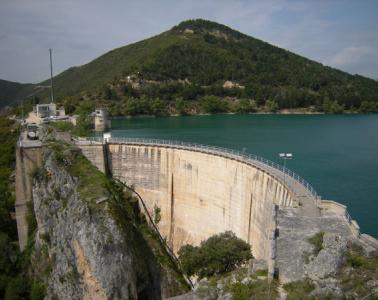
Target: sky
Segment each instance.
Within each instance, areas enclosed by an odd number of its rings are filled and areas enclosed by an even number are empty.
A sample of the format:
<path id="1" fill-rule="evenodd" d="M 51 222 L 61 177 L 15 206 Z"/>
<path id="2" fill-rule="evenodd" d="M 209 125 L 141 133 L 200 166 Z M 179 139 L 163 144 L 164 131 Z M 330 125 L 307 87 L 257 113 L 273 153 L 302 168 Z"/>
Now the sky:
<path id="1" fill-rule="evenodd" d="M 352 73 L 378 79 L 378 0 L 239 0 L 139 0 L 135 1 L 123 0 L 0 0 L 0 78 L 13 81 L 37 83 L 49 77 L 49 62 L 48 49 L 53 48 L 54 74 L 59 73 L 70 67 L 84 64 L 112 49 L 153 36 L 169 29 L 183 20 L 201 18 L 219 22 L 239 31 L 319 62 Z"/>

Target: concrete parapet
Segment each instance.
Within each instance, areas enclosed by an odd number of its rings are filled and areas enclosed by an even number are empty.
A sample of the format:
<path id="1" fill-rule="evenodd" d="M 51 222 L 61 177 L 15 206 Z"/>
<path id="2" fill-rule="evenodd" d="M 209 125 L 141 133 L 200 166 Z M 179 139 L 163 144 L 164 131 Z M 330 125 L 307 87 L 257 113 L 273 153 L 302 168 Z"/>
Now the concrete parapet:
<path id="1" fill-rule="evenodd" d="M 346 220 L 352 233 L 356 238 L 360 238 L 360 228 L 357 222 L 351 218 L 347 210 L 347 206 L 346 206 L 335 201 L 329 200 L 320 200 L 318 204 L 321 209 L 323 210 L 323 214 L 334 214 L 336 215 L 345 217 Z"/>
<path id="2" fill-rule="evenodd" d="M 345 216 L 346 210 L 346 206 L 334 201 L 330 200 L 322 200 L 318 202 L 318 204 L 319 208 L 323 209 L 323 212 L 326 213 L 330 213 L 342 216 Z"/>

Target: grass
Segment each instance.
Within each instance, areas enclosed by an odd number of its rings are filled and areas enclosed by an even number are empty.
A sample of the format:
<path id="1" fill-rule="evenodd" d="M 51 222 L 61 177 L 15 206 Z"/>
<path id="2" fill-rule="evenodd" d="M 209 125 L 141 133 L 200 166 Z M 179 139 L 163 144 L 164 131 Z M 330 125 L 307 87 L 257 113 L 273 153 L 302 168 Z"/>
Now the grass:
<path id="1" fill-rule="evenodd" d="M 255 272 L 256 276 L 268 276 L 268 270 L 258 270 Z"/>
<path id="2" fill-rule="evenodd" d="M 323 243 L 324 231 L 323 233 L 322 231 L 315 234 L 311 237 L 308 240 L 309 243 L 313 245 L 313 255 L 317 256 L 319 253 L 323 248 Z"/>
<path id="3" fill-rule="evenodd" d="M 312 299 L 309 297 L 309 293 L 315 289 L 314 285 L 309 279 L 305 279 L 305 280 L 293 282 L 288 283 L 283 285 L 284 290 L 286 291 L 288 296 L 286 300 L 295 300 L 308 299 Z"/>
<path id="4" fill-rule="evenodd" d="M 62 121 L 55 121 L 57 122 L 53 122 L 49 123 L 49 125 L 61 131 L 65 131 L 70 132 L 74 129 L 74 125 L 70 122 Z"/>
<path id="5" fill-rule="evenodd" d="M 222 281 L 225 282 L 225 292 L 230 292 L 233 296 L 235 300 L 258 299 L 277 299 L 278 295 L 277 289 L 278 287 L 278 280 L 273 280 L 269 281 L 268 279 L 258 279 L 258 276 L 267 276 L 267 270 L 261 270 L 257 272 L 252 276 L 249 277 L 247 268 L 238 268 L 238 269 L 227 274 L 217 278 L 218 282 L 222 277 Z M 250 277 L 250 281 L 246 283 L 242 283 L 243 279 Z M 232 278 L 233 278 L 237 281 L 233 282 Z"/>
<path id="6" fill-rule="evenodd" d="M 84 157 L 80 155 L 76 158 L 75 162 L 69 168 L 69 172 L 74 176 L 79 179 L 79 191 L 83 198 L 88 199 L 98 198 L 109 195 L 106 192 L 106 188 L 107 180 L 106 176 L 102 173 L 94 166 Z"/>
<path id="7" fill-rule="evenodd" d="M 278 284 L 275 280 L 270 282 L 270 284 L 268 280 L 259 280 L 254 282 L 246 284 L 239 283 L 235 283 L 231 286 L 230 290 L 233 295 L 235 300 L 240 300 L 255 299 L 257 300 L 262 299 L 277 299 L 278 294 L 277 289 Z"/>
<path id="8" fill-rule="evenodd" d="M 78 179 L 78 190 L 82 199 L 91 200 L 109 195 L 106 186 L 108 180 L 105 175 L 98 170 L 91 162 L 82 155 L 78 149 L 62 142 L 50 142 L 49 146 L 54 152 L 55 158 L 59 164 L 65 167 L 72 176 Z"/>

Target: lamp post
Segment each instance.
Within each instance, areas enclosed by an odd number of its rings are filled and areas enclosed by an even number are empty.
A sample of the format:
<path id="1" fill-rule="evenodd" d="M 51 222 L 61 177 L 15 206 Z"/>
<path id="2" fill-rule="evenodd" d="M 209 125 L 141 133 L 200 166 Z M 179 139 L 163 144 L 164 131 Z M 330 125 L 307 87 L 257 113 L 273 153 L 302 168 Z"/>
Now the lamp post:
<path id="1" fill-rule="evenodd" d="M 291 159 L 293 158 L 293 154 L 291 153 L 279 153 L 279 158 L 284 160 L 284 183 L 286 186 L 286 161 Z"/>

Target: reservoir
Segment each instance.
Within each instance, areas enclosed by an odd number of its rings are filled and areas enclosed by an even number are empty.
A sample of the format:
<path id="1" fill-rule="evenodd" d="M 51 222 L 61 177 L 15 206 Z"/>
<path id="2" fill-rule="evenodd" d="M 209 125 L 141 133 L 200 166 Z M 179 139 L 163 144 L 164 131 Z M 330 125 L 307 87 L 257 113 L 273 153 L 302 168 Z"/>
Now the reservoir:
<path id="1" fill-rule="evenodd" d="M 378 239 L 378 115 L 213 115 L 209 116 L 189 116 L 154 118 L 147 117 L 112 119 L 112 137 L 150 138 L 185 141 L 230 148 L 255 154 L 282 164 L 279 158 L 279 153 L 293 153 L 293 159 L 287 161 L 287 167 L 294 171 L 307 180 L 324 199 L 337 201 L 347 206 L 350 214 L 359 224 L 362 232 L 370 234 Z"/>

